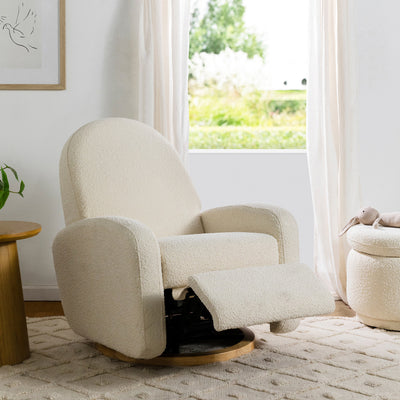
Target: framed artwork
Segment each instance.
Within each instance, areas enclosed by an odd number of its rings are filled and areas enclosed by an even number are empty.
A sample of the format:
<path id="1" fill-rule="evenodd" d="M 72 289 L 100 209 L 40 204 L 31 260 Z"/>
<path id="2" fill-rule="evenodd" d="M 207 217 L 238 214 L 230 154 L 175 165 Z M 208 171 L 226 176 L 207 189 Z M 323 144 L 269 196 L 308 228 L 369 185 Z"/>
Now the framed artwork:
<path id="1" fill-rule="evenodd" d="M 0 0 L 0 89 L 5 90 L 65 90 L 65 0 Z"/>

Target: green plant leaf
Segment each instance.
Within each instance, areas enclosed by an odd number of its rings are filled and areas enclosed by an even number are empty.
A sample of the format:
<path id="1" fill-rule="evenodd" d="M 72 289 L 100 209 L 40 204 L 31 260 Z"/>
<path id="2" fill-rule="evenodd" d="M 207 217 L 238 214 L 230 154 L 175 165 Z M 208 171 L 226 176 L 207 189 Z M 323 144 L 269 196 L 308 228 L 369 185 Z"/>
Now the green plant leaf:
<path id="1" fill-rule="evenodd" d="M 23 194 L 24 188 L 25 190 L 25 185 L 24 181 L 21 180 L 20 185 L 19 191 L 18 193 L 22 196 L 20 197 L 24 197 Z"/>
<path id="2" fill-rule="evenodd" d="M 1 190 L 0 193 L 0 209 L 4 207 L 5 203 L 6 202 L 9 195 L 9 191 Z"/>
<path id="3" fill-rule="evenodd" d="M 0 170 L 1 170 L 1 174 L 3 183 L 3 190 L 6 192 L 10 191 L 9 190 L 9 183 L 7 175 L 4 169 L 4 168 L 1 167 Z"/>
<path id="4" fill-rule="evenodd" d="M 16 180 L 19 181 L 19 178 L 17 173 L 15 169 L 11 167 L 6 164 L 5 165 L 5 169 L 10 169 L 12 172 Z"/>
<path id="5" fill-rule="evenodd" d="M 3 190 L 4 185 L 1 179 L 0 181 L 0 191 Z"/>

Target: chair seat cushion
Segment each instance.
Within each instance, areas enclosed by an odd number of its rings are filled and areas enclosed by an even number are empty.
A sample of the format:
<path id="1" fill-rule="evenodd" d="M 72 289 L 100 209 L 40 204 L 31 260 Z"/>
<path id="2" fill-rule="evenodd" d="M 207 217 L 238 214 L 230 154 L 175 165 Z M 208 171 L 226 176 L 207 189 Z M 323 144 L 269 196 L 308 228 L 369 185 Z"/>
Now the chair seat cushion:
<path id="1" fill-rule="evenodd" d="M 357 251 L 368 254 L 386 257 L 400 257 L 400 228 L 380 227 L 376 229 L 371 226 L 362 225 L 358 225 L 353 227 L 348 231 L 347 236 L 348 241 L 352 248 Z"/>
<path id="2" fill-rule="evenodd" d="M 233 269 L 252 266 L 273 265 L 279 262 L 278 244 L 275 238 L 268 234 L 240 232 L 230 232 L 226 233 L 208 233 L 192 235 L 172 236 L 159 239 L 163 274 L 164 288 L 188 287 L 188 278 L 192 275 L 202 272 Z"/>

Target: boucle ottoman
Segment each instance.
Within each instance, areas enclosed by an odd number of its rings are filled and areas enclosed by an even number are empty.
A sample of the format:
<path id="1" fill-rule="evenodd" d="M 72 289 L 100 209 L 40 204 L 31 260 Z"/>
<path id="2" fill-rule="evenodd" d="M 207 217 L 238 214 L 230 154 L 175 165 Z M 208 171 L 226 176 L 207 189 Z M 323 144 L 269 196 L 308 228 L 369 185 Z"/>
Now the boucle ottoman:
<path id="1" fill-rule="evenodd" d="M 359 320 L 368 325 L 391 330 L 400 330 L 400 228 L 379 227 L 377 230 L 370 226 L 358 225 L 351 228 L 347 234 L 348 241 L 352 248 L 347 259 L 347 292 L 349 305 L 356 313 Z"/>

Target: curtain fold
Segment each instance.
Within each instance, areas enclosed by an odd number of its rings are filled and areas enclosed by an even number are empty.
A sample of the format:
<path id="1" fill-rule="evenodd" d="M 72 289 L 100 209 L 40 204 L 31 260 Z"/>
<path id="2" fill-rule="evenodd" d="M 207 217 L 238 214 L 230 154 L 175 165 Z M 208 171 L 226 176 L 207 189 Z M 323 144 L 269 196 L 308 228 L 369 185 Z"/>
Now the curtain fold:
<path id="1" fill-rule="evenodd" d="M 134 34 L 135 71 L 133 75 L 134 93 L 134 118 L 155 128 L 170 142 L 184 161 L 187 152 L 189 127 L 188 106 L 188 59 L 190 15 L 190 2 L 185 0 L 138 0 L 135 7 L 136 11 Z"/>
<path id="2" fill-rule="evenodd" d="M 356 119 L 356 87 L 354 36 L 351 27 L 354 20 L 352 7 L 354 3 L 347 0 L 310 0 L 310 59 L 307 102 L 307 143 L 309 170 L 314 211 L 314 251 L 316 272 L 325 281 L 336 296 L 347 302 L 346 289 L 346 260 L 349 249 L 345 237 L 338 237 L 339 231 L 358 210 L 361 204 L 360 200 Z"/>

